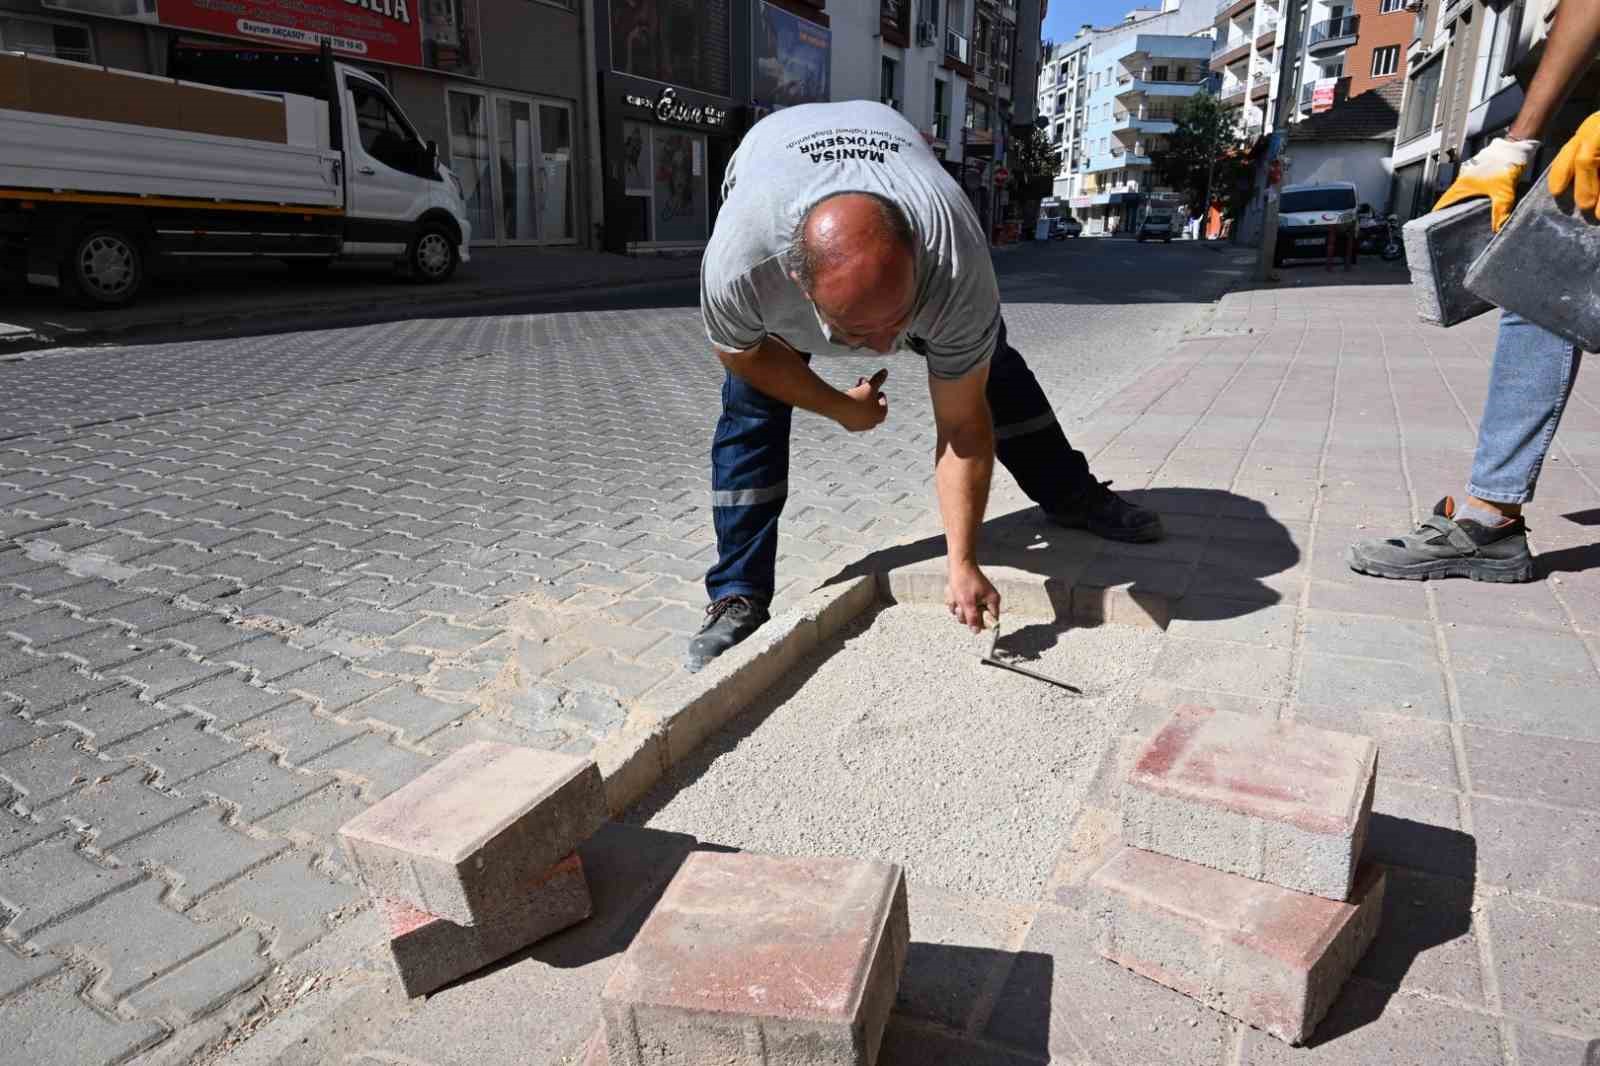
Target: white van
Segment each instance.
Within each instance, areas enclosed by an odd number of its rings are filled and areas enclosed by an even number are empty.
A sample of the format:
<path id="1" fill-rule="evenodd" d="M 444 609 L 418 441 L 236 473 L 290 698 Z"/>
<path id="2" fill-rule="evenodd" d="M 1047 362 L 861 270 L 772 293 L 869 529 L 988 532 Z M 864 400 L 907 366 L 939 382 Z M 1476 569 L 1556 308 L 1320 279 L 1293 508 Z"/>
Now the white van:
<path id="1" fill-rule="evenodd" d="M 1278 233 L 1273 259 L 1275 267 L 1290 259 L 1305 258 L 1326 259 L 1328 252 L 1328 239 L 1331 231 L 1334 238 L 1333 253 L 1341 259 L 1346 253 L 1347 243 L 1357 239 L 1357 187 L 1349 181 L 1285 186 L 1280 195 Z"/>

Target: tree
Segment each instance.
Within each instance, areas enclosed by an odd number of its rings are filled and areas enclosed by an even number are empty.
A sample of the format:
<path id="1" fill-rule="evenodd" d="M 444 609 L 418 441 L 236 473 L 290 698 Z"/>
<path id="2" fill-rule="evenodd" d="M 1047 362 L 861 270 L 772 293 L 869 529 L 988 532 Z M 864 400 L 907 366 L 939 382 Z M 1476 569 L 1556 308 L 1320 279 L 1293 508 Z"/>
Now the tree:
<path id="1" fill-rule="evenodd" d="M 1152 153 L 1152 164 L 1161 181 L 1186 196 L 1192 214 L 1203 213 L 1208 190 L 1213 200 L 1229 198 L 1246 163 L 1237 123 L 1238 112 L 1223 108 L 1215 96 L 1198 92 L 1186 100 L 1176 119 L 1176 130 L 1168 136 L 1165 145 Z"/>
<path id="2" fill-rule="evenodd" d="M 1038 200 L 1050 195 L 1060 162 L 1060 149 L 1050 142 L 1044 131 L 1035 126 L 1030 126 L 1025 134 L 1014 137 L 1007 154 L 1008 167 L 1012 172 L 1012 182 L 1019 200 Z"/>

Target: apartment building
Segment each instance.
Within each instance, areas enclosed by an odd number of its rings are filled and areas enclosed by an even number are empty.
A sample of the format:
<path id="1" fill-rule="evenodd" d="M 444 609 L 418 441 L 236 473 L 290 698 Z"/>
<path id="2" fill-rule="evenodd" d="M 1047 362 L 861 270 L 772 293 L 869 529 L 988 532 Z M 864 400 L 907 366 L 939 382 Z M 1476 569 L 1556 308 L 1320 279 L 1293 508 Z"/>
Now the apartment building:
<path id="1" fill-rule="evenodd" d="M 1039 115 L 1045 119 L 1047 135 L 1060 152 L 1060 164 L 1053 191 L 1056 198 L 1067 201 L 1078 195 L 1086 170 L 1085 138 L 1087 93 L 1093 39 L 1090 26 L 1084 26 L 1073 40 L 1060 44 L 1046 44 L 1043 50 L 1037 89 Z"/>
<path id="2" fill-rule="evenodd" d="M 1406 4 L 1417 0 L 1222 0 L 1217 9 L 1217 44 L 1211 68 L 1222 76 L 1221 100 L 1238 114 L 1238 127 L 1246 141 L 1275 128 L 1279 81 L 1286 67 L 1291 81 L 1289 122 L 1296 122 L 1347 98 L 1403 77 L 1403 51 L 1411 36 L 1413 16 Z M 1301 20 L 1294 55 L 1285 55 L 1290 11 Z"/>
<path id="3" fill-rule="evenodd" d="M 1176 118 L 1185 97 L 1208 90 L 1207 66 L 1213 50 L 1214 10 L 1202 0 L 1170 0 L 1160 12 L 1133 12 L 1122 25 L 1092 32 L 1083 132 L 1082 183 L 1068 203 L 1090 233 L 1127 232 L 1149 199 L 1169 191 L 1154 173 L 1152 157 L 1176 127 Z"/>

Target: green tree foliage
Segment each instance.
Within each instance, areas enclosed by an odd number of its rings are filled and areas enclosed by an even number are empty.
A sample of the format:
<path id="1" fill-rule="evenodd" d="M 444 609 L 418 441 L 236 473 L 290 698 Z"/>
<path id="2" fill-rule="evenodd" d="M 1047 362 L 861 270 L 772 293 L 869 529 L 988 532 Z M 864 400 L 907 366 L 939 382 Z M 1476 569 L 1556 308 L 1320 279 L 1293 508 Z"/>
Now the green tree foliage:
<path id="1" fill-rule="evenodd" d="M 1051 143 L 1043 130 L 1030 126 L 1025 135 L 1016 136 L 1010 143 L 1007 153 L 1007 164 L 1012 173 L 1013 186 L 1021 192 L 1023 199 L 1039 199 L 1050 195 L 1060 162 L 1060 152 L 1057 146 Z"/>
<path id="2" fill-rule="evenodd" d="M 1165 145 L 1152 153 L 1152 162 L 1158 176 L 1167 185 L 1185 195 L 1192 212 L 1199 214 L 1203 209 L 1209 179 L 1213 200 L 1231 201 L 1233 192 L 1247 173 L 1248 166 L 1237 123 L 1238 112 L 1223 108 L 1215 96 L 1198 92 L 1186 100 L 1176 119 L 1176 130 L 1168 136 Z"/>

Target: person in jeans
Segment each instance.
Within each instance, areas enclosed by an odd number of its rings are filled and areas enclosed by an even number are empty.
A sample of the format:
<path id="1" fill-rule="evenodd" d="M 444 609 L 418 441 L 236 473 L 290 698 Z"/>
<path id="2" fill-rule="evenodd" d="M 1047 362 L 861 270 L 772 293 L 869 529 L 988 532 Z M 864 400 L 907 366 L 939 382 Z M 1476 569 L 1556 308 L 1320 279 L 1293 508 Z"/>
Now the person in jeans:
<path id="1" fill-rule="evenodd" d="M 710 603 L 703 628 L 690 642 L 687 666 L 694 670 L 744 639 L 766 621 L 774 592 L 779 519 L 787 496 L 791 417 L 795 406 L 832 419 L 851 432 L 870 431 L 887 418 L 886 368 L 843 391 L 830 386 L 810 368 L 813 355 L 911 350 L 925 363 L 936 428 L 935 477 L 948 554 L 947 603 L 957 621 L 981 631 L 986 611 L 998 616 L 1001 598 L 977 564 L 977 541 L 996 457 L 1052 520 L 1114 539 L 1144 541 L 1162 535 L 1158 516 L 1122 500 L 1091 475 L 1085 457 L 1070 446 L 1047 399 L 1024 360 L 1008 342 L 985 234 L 967 198 L 905 117 L 879 102 L 850 101 L 785 108 L 753 126 L 728 164 L 720 212 L 702 262 L 701 307 L 708 340 L 727 370 L 712 451 L 713 516 L 719 556 L 705 578 Z"/>
<path id="2" fill-rule="evenodd" d="M 1485 581 L 1518 582 L 1531 580 L 1534 572 L 1521 508 L 1533 497 L 1539 475 L 1583 358 L 1577 346 L 1509 311 L 1502 316 L 1472 470 L 1461 505 L 1447 495 L 1414 533 L 1357 542 L 1349 548 L 1348 564 L 1355 571 L 1373 576 L 1416 580 L 1456 576 Z M 1540 61 L 1519 113 L 1504 137 L 1494 140 L 1466 164 L 1434 209 L 1481 196 L 1492 200 L 1492 226 L 1497 233 L 1509 217 L 1516 199 L 1518 181 L 1537 158 L 1542 143 L 1536 138 L 1551 122 L 1600 50 L 1600 0 L 1562 0 Z M 1600 196 L 1600 114 L 1590 115 L 1559 153 L 1549 172 L 1550 191 L 1558 197 L 1570 190 L 1577 205 L 1593 219 Z"/>

